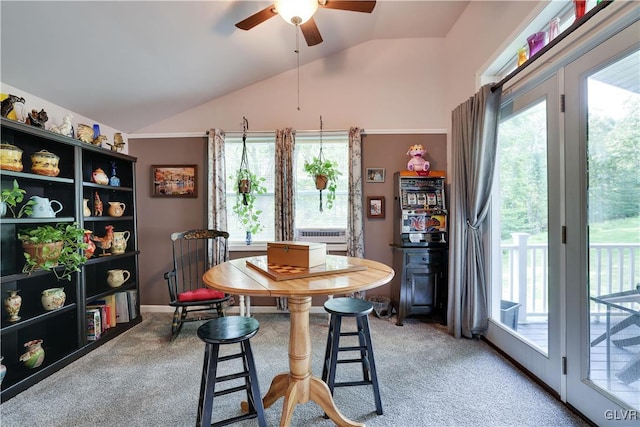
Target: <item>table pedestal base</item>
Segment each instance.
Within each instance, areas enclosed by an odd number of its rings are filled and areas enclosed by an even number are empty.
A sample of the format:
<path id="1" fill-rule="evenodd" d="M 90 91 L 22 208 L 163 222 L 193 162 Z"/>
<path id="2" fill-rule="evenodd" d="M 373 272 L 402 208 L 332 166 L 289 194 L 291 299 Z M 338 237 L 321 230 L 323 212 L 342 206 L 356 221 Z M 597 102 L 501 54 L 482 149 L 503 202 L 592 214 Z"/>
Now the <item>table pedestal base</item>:
<path id="1" fill-rule="evenodd" d="M 272 381 L 270 388 L 263 398 L 264 408 L 268 408 L 280 398 L 284 396 L 283 410 L 280 425 L 282 427 L 289 426 L 296 405 L 306 403 L 311 400 L 320 406 L 328 417 L 338 426 L 351 427 L 364 427 L 364 424 L 352 421 L 346 418 L 336 407 L 328 387 L 321 379 L 312 375 L 311 370 L 311 347 L 309 329 L 309 312 L 311 305 L 311 297 L 289 297 L 288 306 L 291 316 L 290 326 L 289 357 L 290 372 L 277 375 Z"/>

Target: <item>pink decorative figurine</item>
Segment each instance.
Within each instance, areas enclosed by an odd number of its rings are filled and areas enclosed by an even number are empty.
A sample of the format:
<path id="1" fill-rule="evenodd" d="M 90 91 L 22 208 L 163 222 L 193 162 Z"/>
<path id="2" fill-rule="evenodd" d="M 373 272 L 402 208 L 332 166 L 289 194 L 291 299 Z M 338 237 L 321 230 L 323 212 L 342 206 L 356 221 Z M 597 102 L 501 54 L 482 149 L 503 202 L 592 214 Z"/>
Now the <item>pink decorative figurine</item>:
<path id="1" fill-rule="evenodd" d="M 426 152 L 422 145 L 414 145 L 409 148 L 407 155 L 413 156 L 408 163 L 407 168 L 410 171 L 428 171 L 430 167 L 430 163 L 426 160 L 423 157 Z"/>

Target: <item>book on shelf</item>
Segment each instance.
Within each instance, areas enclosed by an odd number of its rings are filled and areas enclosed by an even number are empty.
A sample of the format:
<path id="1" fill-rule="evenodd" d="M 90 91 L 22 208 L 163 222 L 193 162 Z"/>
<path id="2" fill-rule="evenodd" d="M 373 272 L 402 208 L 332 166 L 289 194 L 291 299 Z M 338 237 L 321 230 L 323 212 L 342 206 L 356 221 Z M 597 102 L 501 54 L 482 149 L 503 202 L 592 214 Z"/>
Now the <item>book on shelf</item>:
<path id="1" fill-rule="evenodd" d="M 126 292 L 117 292 L 113 295 L 115 296 L 116 318 L 116 323 L 126 323 L 130 321 L 129 314 L 128 300 Z"/>
<path id="2" fill-rule="evenodd" d="M 137 290 L 126 290 L 127 297 L 129 314 L 130 321 L 138 317 L 138 294 Z"/>
<path id="3" fill-rule="evenodd" d="M 87 309 L 95 309 L 99 310 L 100 316 L 100 320 L 101 330 L 102 334 L 109 326 L 108 325 L 107 305 L 102 301 L 94 301 L 94 303 L 90 305 L 87 305 Z"/>
<path id="4" fill-rule="evenodd" d="M 116 307 L 115 296 L 112 294 L 104 297 L 103 299 L 108 307 L 109 307 L 109 327 L 115 327 L 117 323 L 116 315 Z"/>
<path id="5" fill-rule="evenodd" d="M 86 311 L 87 327 L 87 340 L 92 341 L 98 340 L 101 336 L 101 309 L 89 309 Z"/>

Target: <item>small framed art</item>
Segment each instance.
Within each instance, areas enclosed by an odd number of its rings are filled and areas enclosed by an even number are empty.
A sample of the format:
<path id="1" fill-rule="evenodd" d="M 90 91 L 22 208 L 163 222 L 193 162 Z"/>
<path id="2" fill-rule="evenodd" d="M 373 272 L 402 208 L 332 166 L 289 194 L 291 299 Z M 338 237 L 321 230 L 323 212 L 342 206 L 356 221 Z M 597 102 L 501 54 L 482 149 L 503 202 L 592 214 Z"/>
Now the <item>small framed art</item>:
<path id="1" fill-rule="evenodd" d="M 367 168 L 366 171 L 366 182 L 375 183 L 384 183 L 385 179 L 385 169 L 383 168 Z"/>
<path id="2" fill-rule="evenodd" d="M 372 197 L 367 197 L 367 218 L 385 218 L 385 200 L 384 196 L 374 196 Z"/>
<path id="3" fill-rule="evenodd" d="M 151 180 L 152 184 L 151 193 L 151 197 L 172 197 L 197 198 L 197 165 L 151 165 Z"/>

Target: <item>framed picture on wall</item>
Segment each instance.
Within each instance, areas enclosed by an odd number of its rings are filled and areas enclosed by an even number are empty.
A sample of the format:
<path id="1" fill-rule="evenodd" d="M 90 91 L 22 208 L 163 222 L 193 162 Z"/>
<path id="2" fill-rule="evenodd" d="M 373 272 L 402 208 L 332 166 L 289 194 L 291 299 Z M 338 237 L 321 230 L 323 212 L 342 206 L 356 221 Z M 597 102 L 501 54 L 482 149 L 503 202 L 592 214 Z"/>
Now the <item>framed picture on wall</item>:
<path id="1" fill-rule="evenodd" d="M 384 183 L 385 179 L 385 169 L 383 168 L 367 168 L 366 171 L 366 182 L 375 183 Z"/>
<path id="2" fill-rule="evenodd" d="M 367 218 L 385 218 L 385 200 L 384 196 L 373 196 L 371 197 L 367 197 Z"/>
<path id="3" fill-rule="evenodd" d="M 152 185 L 151 192 L 151 197 L 170 197 L 197 198 L 197 165 L 151 165 L 151 181 Z"/>

